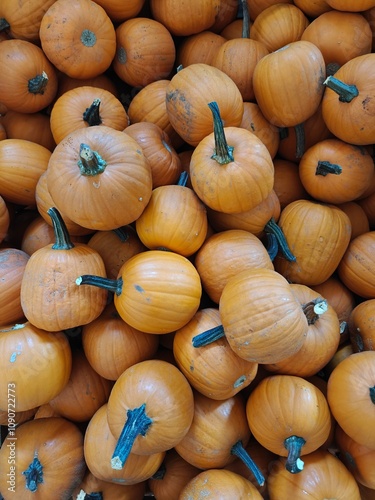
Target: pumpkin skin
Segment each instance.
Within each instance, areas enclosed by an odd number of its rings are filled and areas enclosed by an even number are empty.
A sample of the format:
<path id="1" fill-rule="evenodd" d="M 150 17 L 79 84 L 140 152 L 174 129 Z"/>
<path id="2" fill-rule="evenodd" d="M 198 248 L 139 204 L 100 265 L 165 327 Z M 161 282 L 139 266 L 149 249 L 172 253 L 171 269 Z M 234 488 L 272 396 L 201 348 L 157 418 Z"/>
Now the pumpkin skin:
<path id="1" fill-rule="evenodd" d="M 78 129 L 64 138 L 56 147 L 51 156 L 47 171 L 47 187 L 54 202 L 71 220 L 84 227 L 94 230 L 111 230 L 134 222 L 140 215 L 150 199 L 152 190 L 152 176 L 150 167 L 141 149 L 136 141 L 124 133 L 102 125 Z M 81 145 L 86 145 L 106 162 L 103 173 L 99 161 L 91 169 L 90 159 L 88 164 L 84 160 L 83 171 L 80 167 L 82 159 L 81 150 Z M 110 206 L 107 200 L 111 200 Z"/>
<path id="2" fill-rule="evenodd" d="M 299 174 L 298 163 L 288 160 L 280 158 L 274 158 L 274 189 L 279 199 L 281 210 L 291 202 L 301 199 L 310 199 L 310 197 L 303 186 Z"/>
<path id="3" fill-rule="evenodd" d="M 136 17 L 125 21 L 116 27 L 116 54 L 112 63 L 113 70 L 120 79 L 132 87 L 143 87 L 157 80 L 168 78 L 173 69 L 176 53 L 174 41 L 166 26 L 154 19 L 143 17 Z"/>
<path id="4" fill-rule="evenodd" d="M 354 238 L 350 243 L 338 266 L 338 275 L 342 282 L 354 293 L 366 299 L 370 299 L 375 298 L 375 270 L 373 266 L 373 249 L 375 245 L 375 231 L 369 231 Z"/>
<path id="5" fill-rule="evenodd" d="M 326 450 L 317 450 L 303 457 L 305 464 L 304 469 L 301 473 L 291 475 L 285 468 L 285 459 L 279 459 L 273 463 L 268 479 L 268 488 L 270 500 L 287 500 L 291 498 L 298 500 L 306 499 L 306 495 L 318 498 L 334 498 L 338 500 L 345 500 L 347 499 L 360 500 L 361 497 L 358 486 L 353 476 L 339 459 Z"/>
<path id="6" fill-rule="evenodd" d="M 365 192 L 372 180 L 374 171 L 374 163 L 372 158 L 365 148 L 352 145 L 338 139 L 326 139 L 315 144 L 306 151 L 299 162 L 299 176 L 304 187 L 311 197 L 316 200 L 337 205 L 357 199 Z"/>
<path id="7" fill-rule="evenodd" d="M 222 292 L 219 304 L 220 315 L 226 337 L 231 347 L 237 355 L 249 361 L 261 363 L 275 363 L 292 355 L 302 346 L 308 327 L 307 319 L 300 304 L 285 278 L 274 270 L 263 268 L 252 268 L 240 272 L 228 280 Z M 247 327 L 251 323 L 251 330 Z"/>
<path id="8" fill-rule="evenodd" d="M 248 130 L 256 135 L 264 144 L 267 148 L 273 160 L 276 155 L 280 141 L 279 129 L 266 120 L 257 103 L 253 102 L 244 102 L 244 111 L 240 127 Z"/>
<path id="9" fill-rule="evenodd" d="M 17 427 L 16 434 L 17 441 L 13 441 L 16 445 L 16 466 L 14 470 L 15 480 L 14 489 L 15 493 L 14 498 L 28 500 L 33 499 L 58 498 L 62 500 L 68 500 L 73 490 L 82 479 L 85 472 L 85 465 L 83 453 L 83 437 L 82 433 L 75 424 L 61 417 L 50 417 L 52 418 L 35 419 L 24 423 Z M 9 448 L 4 445 L 0 450 L 0 461 L 2 470 L 9 470 Z M 5 494 L 8 490 L 9 484 L 5 481 L 10 477 L 2 474 L 0 480 L 0 488 Z M 33 463 L 31 470 L 35 472 L 34 479 L 35 483 L 33 488 L 33 478 L 23 474 Z M 42 465 L 42 470 L 38 471 L 35 461 Z M 5 442 L 11 443 L 12 436 L 8 435 Z"/>
<path id="10" fill-rule="evenodd" d="M 56 70 L 44 53 L 41 48 L 29 41 L 14 39 L 1 41 L 0 52 L 0 62 L 2 69 L 2 76 L 0 84 L 0 103 L 6 106 L 7 109 L 25 113 L 32 113 L 40 111 L 48 106 L 53 100 L 57 91 L 58 82 Z"/>
<path id="11" fill-rule="evenodd" d="M 361 0 L 354 4 L 351 3 L 350 0 L 326 0 L 327 4 L 334 9 L 341 11 L 346 11 L 361 12 L 371 8 L 375 6 L 374 0 Z"/>
<path id="12" fill-rule="evenodd" d="M 364 351 L 351 354 L 344 359 L 337 365 L 329 376 L 327 390 L 327 397 L 332 413 L 338 424 L 344 431 L 350 437 L 358 443 L 375 450 L 374 414 L 375 356 L 375 351 Z M 364 426 L 358 423 L 365 421 L 369 424 Z"/>
<path id="13" fill-rule="evenodd" d="M 116 445 L 116 440 L 109 429 L 107 417 L 108 402 L 101 407 L 98 409 L 90 420 L 87 427 L 84 438 L 84 451 L 85 461 L 89 470 L 97 479 L 117 484 L 128 485 L 133 485 L 145 481 L 156 473 L 162 463 L 166 452 L 162 452 L 150 455 L 137 455 L 131 452 L 122 470 L 116 470 L 111 467 L 111 457 Z"/>
<path id="14" fill-rule="evenodd" d="M 352 231 L 351 240 L 355 238 L 360 235 L 370 231 L 370 226 L 368 218 L 365 211 L 361 206 L 358 201 L 350 201 L 338 205 L 339 208 L 345 212 L 348 216 L 351 222 L 352 227 Z"/>
<path id="15" fill-rule="evenodd" d="M 222 469 L 213 469 L 201 472 L 191 480 L 184 488 L 179 496 L 179 500 L 200 500 L 203 491 L 210 497 L 219 499 L 220 498 L 246 498 L 250 500 L 262 500 L 262 496 L 251 482 L 234 472 Z"/>
<path id="16" fill-rule="evenodd" d="M 217 102 L 224 123 L 226 127 L 232 126 L 236 127 L 240 125 L 243 113 L 243 100 L 240 92 L 233 80 L 221 70 L 204 63 L 196 63 L 180 70 L 172 77 L 166 89 L 166 108 L 168 117 L 172 126 L 182 139 L 190 145 L 195 146 L 213 130 L 212 113 L 206 104 L 213 101 Z M 200 81 L 199 90 L 195 83 Z"/>
<path id="17" fill-rule="evenodd" d="M 375 350 L 375 299 L 368 299 L 356 305 L 352 310 L 348 319 L 348 325 L 350 341 L 353 347 L 353 352 L 358 352 L 371 350 Z"/>
<path id="18" fill-rule="evenodd" d="M 103 8 L 96 3 L 89 0 L 81 0 L 73 4 L 65 0 L 58 0 L 53 3 L 45 13 L 42 19 L 39 33 L 41 46 L 45 54 L 55 67 L 62 72 L 74 78 L 90 78 L 104 73 L 109 67 L 115 54 L 116 44 L 115 27 Z"/>
<path id="19" fill-rule="evenodd" d="M 10 216 L 8 208 L 6 203 L 4 199 L 0 195 L 0 243 L 6 238 L 8 230 L 10 223 Z"/>
<path id="20" fill-rule="evenodd" d="M 7 136 L 6 138 L 20 139 L 29 140 L 47 148 L 52 152 L 56 144 L 53 138 L 50 125 L 50 117 L 42 112 L 28 113 L 20 113 L 22 112 L 8 110 L 5 116 L 0 117 L 0 122 L 5 128 Z"/>
<path id="21" fill-rule="evenodd" d="M 374 127 L 375 120 L 374 115 L 373 104 L 375 88 L 374 79 L 374 68 L 375 54 L 371 53 L 355 57 L 344 64 L 335 72 L 334 77 L 341 82 L 355 87 L 357 91 L 350 92 L 350 95 L 346 101 L 341 100 L 340 96 L 330 87 L 328 82 L 325 82 L 326 86 L 322 101 L 322 107 L 323 117 L 328 128 L 336 137 L 346 142 L 357 145 L 368 145 L 373 143 L 375 138 Z"/>
<path id="22" fill-rule="evenodd" d="M 253 76 L 253 84 L 256 101 L 268 121 L 273 124 L 280 127 L 287 127 L 299 125 L 312 116 L 319 106 L 324 90 L 323 82 L 325 77 L 325 65 L 323 57 L 319 49 L 310 42 L 299 40 L 288 44 L 280 49 L 265 56 L 256 65 Z"/>
<path id="23" fill-rule="evenodd" d="M 145 0 L 130 0 L 125 3 L 117 0 L 99 0 L 95 3 L 97 3 L 103 7 L 106 11 L 110 18 L 114 22 L 121 22 L 126 20 L 137 16 L 144 6 Z"/>
<path id="24" fill-rule="evenodd" d="M 5 248 L 0 250 L 0 299 L 2 306 L 0 310 L 0 327 L 21 321 L 24 317 L 20 299 L 21 284 L 24 270 L 29 259 L 29 255 L 22 250 L 15 248 Z"/>
<path id="25" fill-rule="evenodd" d="M 314 385 L 303 378 L 290 375 L 272 375 L 261 380 L 249 395 L 246 405 L 246 411 L 249 427 L 255 439 L 266 448 L 276 454 L 288 458 L 288 438 L 302 439 L 299 456 L 304 456 L 318 449 L 328 438 L 331 428 L 331 415 L 327 400 L 321 391 Z M 300 472 L 303 467 L 297 460 L 288 466 L 288 473 L 296 474 Z M 280 399 L 281 394 L 286 396 Z"/>
<path id="26" fill-rule="evenodd" d="M 1 328 L 0 334 L 1 350 L 3 359 L 1 369 L 3 379 L 15 385 L 16 396 L 14 410 L 18 412 L 32 409 L 46 403 L 63 389 L 67 383 L 70 375 L 72 361 L 71 352 L 67 338 L 62 332 L 51 332 L 39 329 L 28 322 L 25 323 Z M 7 403 L 6 384 L 3 383 L 0 395 L 0 409 L 8 409 Z"/>
<path id="27" fill-rule="evenodd" d="M 195 63 L 203 63 L 211 65 L 217 51 L 227 39 L 225 36 L 215 33 L 211 30 L 205 30 L 205 31 L 184 37 L 178 45 L 176 55 L 176 66 L 186 67 Z"/>
<path id="28" fill-rule="evenodd" d="M 50 117 L 51 132 L 57 145 L 63 138 L 76 129 L 96 125 L 104 125 L 120 131 L 124 130 L 128 126 L 129 120 L 126 112 L 121 102 L 110 91 L 87 85 L 84 85 L 67 91 L 56 100 L 51 110 Z M 98 99 L 100 104 L 95 105 Z"/>
<path id="29" fill-rule="evenodd" d="M 297 200 L 287 205 L 282 211 L 278 223 L 283 232 L 292 253 L 296 256 L 296 261 L 289 261 L 279 256 L 274 259 L 275 270 L 282 274 L 286 279 L 292 282 L 311 286 L 320 284 L 331 276 L 338 266 L 349 244 L 351 236 L 351 226 L 349 217 L 341 210 L 335 206 L 330 204 L 319 203 L 312 200 Z"/>

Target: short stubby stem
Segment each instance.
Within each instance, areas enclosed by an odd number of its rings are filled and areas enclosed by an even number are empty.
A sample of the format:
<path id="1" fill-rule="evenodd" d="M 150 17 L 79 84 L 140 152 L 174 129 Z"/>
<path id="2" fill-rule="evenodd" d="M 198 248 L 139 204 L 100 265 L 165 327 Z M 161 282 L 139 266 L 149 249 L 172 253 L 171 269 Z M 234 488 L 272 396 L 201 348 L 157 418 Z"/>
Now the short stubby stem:
<path id="1" fill-rule="evenodd" d="M 359 95 L 358 88 L 354 85 L 350 85 L 343 82 L 331 75 L 326 78 L 324 82 L 324 86 L 325 85 L 336 93 L 337 93 L 341 102 L 350 103 L 353 99 Z"/>
<path id="2" fill-rule="evenodd" d="M 233 445 L 231 449 L 231 453 L 241 459 L 243 463 L 247 466 L 254 476 L 259 486 L 263 486 L 265 482 L 265 479 L 261 471 L 245 449 L 241 441 L 239 441 Z"/>
<path id="3" fill-rule="evenodd" d="M 152 423 L 152 419 L 145 413 L 146 404 L 144 402 L 140 407 L 133 409 L 127 411 L 127 419 L 121 432 L 111 459 L 111 467 L 116 470 L 121 470 L 123 467 L 130 453 L 135 440 L 140 435 L 145 436 L 149 428 Z"/>
<path id="4" fill-rule="evenodd" d="M 319 318 L 323 313 L 327 311 L 328 307 L 328 303 L 327 300 L 320 297 L 318 297 L 309 302 L 302 305 L 303 311 L 307 319 L 309 325 L 313 325 Z"/>
<path id="5" fill-rule="evenodd" d="M 38 484 L 43 483 L 43 467 L 36 454 L 33 460 L 27 469 L 21 473 L 26 477 L 26 487 L 29 491 L 34 492 L 38 490 Z"/>
<path id="6" fill-rule="evenodd" d="M 301 472 L 303 469 L 304 463 L 300 458 L 302 446 L 307 442 L 303 438 L 293 435 L 284 440 L 284 445 L 288 453 L 286 464 L 286 469 L 293 474 Z"/>
<path id="7" fill-rule="evenodd" d="M 106 161 L 100 156 L 98 152 L 92 150 L 90 146 L 86 144 L 82 143 L 80 146 L 79 159 L 77 163 L 82 175 L 89 176 L 95 176 L 103 172 L 107 165 Z"/>
<path id="8" fill-rule="evenodd" d="M 83 116 L 83 120 L 90 126 L 96 126 L 101 124 L 102 122 L 99 111 L 101 100 L 98 98 L 92 102 L 92 104 L 84 111 Z"/>
<path id="9" fill-rule="evenodd" d="M 192 338 L 192 343 L 194 348 L 202 347 L 208 345 L 221 338 L 225 336 L 223 325 L 219 325 L 197 335 Z"/>
<path id="10" fill-rule="evenodd" d="M 315 175 L 320 175 L 325 176 L 329 174 L 333 174 L 338 175 L 342 173 L 342 167 L 339 165 L 331 163 L 328 161 L 321 161 L 319 160 L 316 168 Z"/>
<path id="11" fill-rule="evenodd" d="M 45 91 L 46 87 L 48 83 L 48 76 L 47 74 L 44 70 L 42 73 L 32 78 L 28 81 L 28 91 L 33 94 L 38 94 L 43 95 Z"/>
<path id="12" fill-rule="evenodd" d="M 375 386 L 369 388 L 370 398 L 372 403 L 375 404 Z"/>

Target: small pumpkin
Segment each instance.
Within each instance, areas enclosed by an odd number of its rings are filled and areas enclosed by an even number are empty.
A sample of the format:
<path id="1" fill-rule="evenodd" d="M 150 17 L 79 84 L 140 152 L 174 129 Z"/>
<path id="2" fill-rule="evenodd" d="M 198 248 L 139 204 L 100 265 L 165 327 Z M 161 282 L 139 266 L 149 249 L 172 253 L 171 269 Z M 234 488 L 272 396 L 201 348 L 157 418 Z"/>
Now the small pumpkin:
<path id="1" fill-rule="evenodd" d="M 47 148 L 52 152 L 56 145 L 51 131 L 50 120 L 50 116 L 42 111 L 38 112 L 30 113 L 8 110 L 5 116 L 0 118 L 0 122 L 4 127 L 8 138 L 29 140 Z"/>
<path id="2" fill-rule="evenodd" d="M 361 302 L 353 308 L 348 318 L 348 326 L 350 341 L 354 352 L 360 352 L 370 350 L 375 350 L 375 299 L 369 299 Z"/>
<path id="3" fill-rule="evenodd" d="M 29 254 L 20 249 L 14 248 L 5 248 L 0 250 L 0 299 L 2 306 L 0 310 L 0 326 L 6 326 L 17 322 L 21 322 L 24 317 L 20 299 L 21 284 L 24 270 L 29 259 Z"/>

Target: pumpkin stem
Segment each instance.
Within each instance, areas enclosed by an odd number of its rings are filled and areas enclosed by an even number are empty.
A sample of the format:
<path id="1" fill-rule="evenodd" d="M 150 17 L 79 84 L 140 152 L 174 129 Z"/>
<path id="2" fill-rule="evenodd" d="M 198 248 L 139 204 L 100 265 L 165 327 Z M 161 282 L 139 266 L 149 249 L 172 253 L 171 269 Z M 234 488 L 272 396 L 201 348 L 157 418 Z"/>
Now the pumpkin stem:
<path id="1" fill-rule="evenodd" d="M 331 163 L 328 161 L 320 161 L 319 159 L 315 173 L 315 175 L 320 175 L 325 176 L 329 174 L 333 174 L 338 175 L 342 173 L 342 167 L 336 164 Z"/>
<path id="2" fill-rule="evenodd" d="M 302 305 L 303 311 L 307 319 L 309 325 L 314 324 L 324 312 L 326 312 L 328 308 L 328 304 L 327 300 L 320 297 L 318 297 L 309 302 Z"/>
<path id="3" fill-rule="evenodd" d="M 231 454 L 236 456 L 242 460 L 242 461 L 249 469 L 253 474 L 259 486 L 263 486 L 265 482 L 265 479 L 261 471 L 250 456 L 243 446 L 242 442 L 238 441 L 235 445 L 232 446 L 231 450 Z"/>
<path id="4" fill-rule="evenodd" d="M 180 186 L 186 187 L 187 183 L 188 177 L 189 176 L 187 171 L 183 171 L 180 175 L 180 176 L 177 182 L 177 185 Z"/>
<path id="5" fill-rule="evenodd" d="M 43 467 L 36 454 L 35 454 L 34 458 L 26 470 L 21 473 L 26 476 L 26 488 L 32 492 L 36 492 L 38 488 L 38 484 L 42 483 L 44 482 L 43 477 Z"/>
<path id="6" fill-rule="evenodd" d="M 10 24 L 8 22 L 5 18 L 0 18 L 0 31 L 3 31 L 10 28 Z"/>
<path id="7" fill-rule="evenodd" d="M 303 438 L 294 435 L 290 436 L 284 440 L 284 445 L 288 452 L 286 463 L 286 469 L 290 472 L 294 474 L 302 471 L 304 464 L 300 457 L 302 446 L 307 442 Z"/>
<path id="8" fill-rule="evenodd" d="M 266 234 L 267 242 L 267 251 L 272 262 L 276 258 L 278 251 L 279 248 L 276 236 L 272 233 L 267 232 Z"/>
<path id="9" fill-rule="evenodd" d="M 165 463 L 163 462 L 159 468 L 151 478 L 155 480 L 160 480 L 164 479 L 165 473 L 166 475 L 167 469 Z"/>
<path id="10" fill-rule="evenodd" d="M 221 338 L 225 336 L 223 325 L 219 325 L 197 335 L 192 338 L 192 343 L 194 348 L 202 347 L 208 345 Z"/>
<path id="11" fill-rule="evenodd" d="M 103 122 L 100 116 L 99 109 L 101 102 L 100 98 L 96 98 L 92 103 L 83 113 L 83 120 L 87 122 L 89 126 L 94 126 L 99 125 Z"/>
<path id="12" fill-rule="evenodd" d="M 59 250 L 69 250 L 75 247 L 71 240 L 67 228 L 63 219 L 56 207 L 50 207 L 47 212 L 51 219 L 55 237 L 55 242 L 52 246 L 52 249 Z"/>
<path id="13" fill-rule="evenodd" d="M 301 158 L 303 155 L 305 151 L 305 131 L 304 124 L 302 123 L 295 126 L 294 127 L 295 134 L 296 138 L 296 152 L 295 154 L 297 159 Z"/>
<path id="14" fill-rule="evenodd" d="M 98 287 L 104 289 L 113 293 L 118 296 L 122 293 L 122 288 L 123 282 L 122 278 L 114 279 L 107 278 L 93 275 L 82 275 L 76 279 L 76 285 L 90 285 Z"/>
<path id="15" fill-rule="evenodd" d="M 101 173 L 105 170 L 107 164 L 105 160 L 100 156 L 98 152 L 92 150 L 90 146 L 83 143 L 80 146 L 79 159 L 77 163 L 78 166 L 82 175 L 89 176 L 95 176 Z"/>
<path id="16" fill-rule="evenodd" d="M 369 388 L 370 398 L 372 403 L 375 404 L 375 386 Z"/>
<path id="17" fill-rule="evenodd" d="M 354 85 L 349 85 L 343 82 L 331 75 L 329 75 L 323 83 L 325 85 L 339 95 L 339 101 L 349 103 L 356 97 L 357 97 L 359 93 L 358 88 Z"/>
<path id="18" fill-rule="evenodd" d="M 242 38 L 246 38 L 249 39 L 250 37 L 250 29 L 249 16 L 249 12 L 247 0 L 241 0 L 242 12 L 243 16 L 242 29 Z"/>
<path id="19" fill-rule="evenodd" d="M 45 91 L 48 81 L 48 77 L 47 73 L 44 70 L 42 73 L 28 80 L 28 91 L 33 94 L 39 94 L 43 95 Z"/>
<path id="20" fill-rule="evenodd" d="M 275 237 L 277 241 L 278 246 L 281 250 L 283 255 L 287 260 L 292 262 L 296 261 L 296 257 L 292 253 L 289 247 L 285 237 L 281 229 L 278 225 L 273 217 L 265 225 L 264 229 L 266 233 L 272 233 Z"/>
<path id="21" fill-rule="evenodd" d="M 122 243 L 125 243 L 129 238 L 129 233 L 126 229 L 126 227 L 122 227 L 114 229 L 113 228 L 113 232 L 118 236 Z"/>
<path id="22" fill-rule="evenodd" d="M 222 165 L 227 164 L 234 161 L 233 153 L 234 147 L 228 146 L 224 132 L 224 126 L 220 114 L 219 108 L 216 102 L 211 102 L 207 104 L 210 108 L 213 116 L 214 128 L 215 147 L 215 151 L 211 158 L 215 160 Z"/>
<path id="23" fill-rule="evenodd" d="M 95 492 L 87 493 L 83 490 L 81 490 L 78 494 L 76 498 L 76 500 L 103 500 L 103 496 L 102 492 Z"/>
<path id="24" fill-rule="evenodd" d="M 116 470 L 121 470 L 123 467 L 131 451 L 134 442 L 138 435 L 145 436 L 149 428 L 152 423 L 152 419 L 145 413 L 146 404 L 144 403 L 138 408 L 127 410 L 127 419 L 122 430 L 111 459 L 111 467 Z"/>

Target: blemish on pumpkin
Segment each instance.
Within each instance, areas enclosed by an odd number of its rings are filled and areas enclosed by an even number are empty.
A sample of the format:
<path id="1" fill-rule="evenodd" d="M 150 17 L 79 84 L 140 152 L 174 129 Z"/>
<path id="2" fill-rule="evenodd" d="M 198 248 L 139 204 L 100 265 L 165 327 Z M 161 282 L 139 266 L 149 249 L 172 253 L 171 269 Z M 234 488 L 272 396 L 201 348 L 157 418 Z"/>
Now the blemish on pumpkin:
<path id="1" fill-rule="evenodd" d="M 139 292 L 143 293 L 146 291 L 139 285 L 134 285 L 135 289 Z"/>
<path id="2" fill-rule="evenodd" d="M 125 64 L 127 60 L 127 57 L 125 49 L 123 47 L 119 47 L 119 48 L 117 52 L 117 58 L 118 60 L 121 64 Z"/>
<path id="3" fill-rule="evenodd" d="M 14 363 L 15 362 L 18 355 L 22 353 L 20 352 L 13 352 L 10 357 L 10 360 L 8 360 L 12 363 Z"/>
<path id="4" fill-rule="evenodd" d="M 233 387 L 236 388 L 240 387 L 246 380 L 246 376 L 244 375 L 241 376 L 234 382 Z"/>

